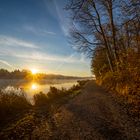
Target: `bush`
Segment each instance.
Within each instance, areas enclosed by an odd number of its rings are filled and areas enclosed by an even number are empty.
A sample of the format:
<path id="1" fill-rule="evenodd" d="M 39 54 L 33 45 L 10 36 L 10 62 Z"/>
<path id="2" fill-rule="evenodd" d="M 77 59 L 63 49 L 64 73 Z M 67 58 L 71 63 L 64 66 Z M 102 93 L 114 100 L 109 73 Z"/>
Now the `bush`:
<path id="1" fill-rule="evenodd" d="M 75 85 L 73 86 L 69 89 L 68 90 L 64 88 L 60 89 L 58 89 L 54 87 L 50 87 L 50 89 L 48 93 L 46 94 L 45 94 L 41 92 L 38 94 L 34 95 L 34 105 L 40 107 L 40 106 L 44 106 L 48 107 L 48 109 L 52 106 L 50 105 L 54 105 L 65 100 L 66 99 L 70 98 L 80 93 L 80 87 L 79 85 Z"/>
<path id="2" fill-rule="evenodd" d="M 33 99 L 34 97 L 34 105 L 37 106 L 49 106 L 49 102 L 50 103 L 48 98 L 47 95 L 41 92 L 38 94 L 34 95 Z"/>
<path id="3" fill-rule="evenodd" d="M 135 116 L 140 115 L 140 105 L 139 107 L 140 99 L 140 79 L 139 70 L 138 70 L 134 67 L 136 66 L 132 67 L 132 63 L 130 68 L 130 64 L 127 68 L 124 67 L 121 71 L 115 72 L 108 72 L 103 76 L 105 77 L 100 78 L 98 82 L 106 88 L 110 90 L 116 91 L 119 94 L 117 95 L 121 95 L 127 102 L 127 105 L 130 107 L 129 112 L 131 114 L 135 114 Z"/>
<path id="4" fill-rule="evenodd" d="M 77 81 L 78 83 L 78 85 L 76 85 L 78 89 L 78 87 L 82 87 L 90 80 L 83 80 L 81 81 Z"/>
<path id="5" fill-rule="evenodd" d="M 16 116 L 17 114 L 29 109 L 31 106 L 31 105 L 26 98 L 25 94 L 23 93 L 17 95 L 17 94 L 13 92 L 9 93 L 3 93 L 1 90 L 0 92 L 0 114 L 1 114 L 0 118 L 0 122 L 9 117 Z"/>
<path id="6" fill-rule="evenodd" d="M 58 98 L 60 95 L 61 97 L 61 93 L 63 92 L 63 90 L 61 91 L 58 89 L 54 87 L 50 87 L 50 89 L 48 93 L 47 94 L 47 95 L 50 100 L 54 100 Z"/>

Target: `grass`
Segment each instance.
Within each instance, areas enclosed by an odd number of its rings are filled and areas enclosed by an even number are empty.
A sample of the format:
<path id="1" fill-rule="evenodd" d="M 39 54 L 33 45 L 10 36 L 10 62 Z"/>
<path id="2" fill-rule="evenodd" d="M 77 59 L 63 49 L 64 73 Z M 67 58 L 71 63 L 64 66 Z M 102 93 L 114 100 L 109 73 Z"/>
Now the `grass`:
<path id="1" fill-rule="evenodd" d="M 58 89 L 54 87 L 50 87 L 50 91 L 46 94 L 42 92 L 39 93 L 34 95 L 33 100 L 34 98 L 34 104 L 32 105 L 27 99 L 24 92 L 17 94 L 13 92 L 9 93 L 3 93 L 3 91 L 0 91 L 0 115 L 1 113 L 0 120 L 0 131 L 1 129 L 0 135 L 0 139 L 22 139 L 26 137 L 30 138 L 30 135 L 33 130 L 33 128 L 40 124 L 40 123 L 44 117 L 48 119 L 52 116 L 51 114 L 55 111 L 61 106 L 68 102 L 71 99 L 80 94 L 82 88 L 86 82 L 87 81 L 82 82 L 78 82 L 78 84 L 73 86 L 69 89 L 67 90 L 63 88 L 62 89 Z"/>

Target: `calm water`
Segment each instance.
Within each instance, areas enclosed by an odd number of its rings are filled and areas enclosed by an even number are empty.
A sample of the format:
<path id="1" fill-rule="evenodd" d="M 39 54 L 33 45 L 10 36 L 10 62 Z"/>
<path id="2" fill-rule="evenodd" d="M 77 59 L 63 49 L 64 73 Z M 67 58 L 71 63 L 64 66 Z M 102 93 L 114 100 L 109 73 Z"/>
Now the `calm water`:
<path id="1" fill-rule="evenodd" d="M 20 94 L 22 90 L 23 91 L 26 93 L 27 97 L 27 98 L 31 100 L 34 94 L 36 94 L 40 92 L 46 93 L 46 95 L 49 90 L 51 86 L 55 87 L 59 89 L 64 88 L 68 89 L 74 85 L 78 83 L 77 82 L 78 78 L 77 80 L 43 80 L 38 82 L 36 81 L 29 82 L 28 80 L 28 82 L 23 80 L 0 80 L 0 87 L 3 91 L 8 92 L 14 91 L 15 92 L 18 94 Z"/>

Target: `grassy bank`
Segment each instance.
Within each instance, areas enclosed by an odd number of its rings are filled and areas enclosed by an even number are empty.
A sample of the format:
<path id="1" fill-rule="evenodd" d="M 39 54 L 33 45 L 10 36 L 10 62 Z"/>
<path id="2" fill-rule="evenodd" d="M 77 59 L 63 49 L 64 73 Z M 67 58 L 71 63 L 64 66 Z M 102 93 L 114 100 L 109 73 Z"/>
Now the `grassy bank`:
<path id="1" fill-rule="evenodd" d="M 113 61 L 114 66 L 112 70 L 109 69 L 109 64 L 105 56 L 104 50 L 98 51 L 96 51 L 95 56 L 93 59 L 92 64 L 93 72 L 95 73 L 97 81 L 98 84 L 101 85 L 110 91 L 116 93 L 120 98 L 123 105 L 124 103 L 124 105 L 127 110 L 128 114 L 134 118 L 139 119 L 140 117 L 140 54 L 137 50 L 132 47 L 127 49 L 126 48 L 126 52 L 119 52 L 119 59 L 117 62 Z"/>
<path id="2" fill-rule="evenodd" d="M 123 71 L 119 72 L 117 72 L 113 73 L 109 72 L 105 74 L 105 75 L 102 79 L 98 79 L 97 82 L 100 86 L 101 85 L 107 89 L 108 91 L 116 93 L 119 98 L 120 96 L 120 99 L 122 103 L 125 107 L 127 109 L 127 113 L 132 117 L 135 119 L 136 117 L 136 120 L 140 118 L 140 85 L 140 80 L 138 76 L 135 76 L 136 73 L 133 70 L 133 73 L 127 73 Z"/>
<path id="3" fill-rule="evenodd" d="M 44 118 L 50 120 L 51 118 L 51 114 L 56 111 L 59 107 L 66 103 L 77 95 L 80 94 L 82 88 L 86 82 L 87 81 L 81 81 L 76 85 L 74 85 L 74 86 L 67 90 L 63 88 L 62 89 L 58 89 L 54 87 L 50 87 L 50 91 L 46 94 L 42 92 L 39 93 L 34 95 L 34 104 L 32 105 L 26 98 L 25 93 L 21 93 L 17 95 L 16 93 L 6 93 L 0 92 L 0 114 L 2 114 L 0 117 L 0 128 L 1 132 L 0 135 L 0 139 L 18 139 L 29 138 L 34 128 L 42 122 Z"/>

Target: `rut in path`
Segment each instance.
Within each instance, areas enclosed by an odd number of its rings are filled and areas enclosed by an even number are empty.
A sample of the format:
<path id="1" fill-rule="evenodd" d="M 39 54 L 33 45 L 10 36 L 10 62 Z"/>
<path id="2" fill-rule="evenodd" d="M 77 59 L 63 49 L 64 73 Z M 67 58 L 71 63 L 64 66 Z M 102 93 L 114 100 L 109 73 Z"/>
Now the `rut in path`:
<path id="1" fill-rule="evenodd" d="M 48 132 L 48 128 L 46 129 L 45 122 L 43 122 L 43 128 L 41 125 L 38 129 L 39 134 L 38 138 L 43 139 L 50 139 L 65 140 L 69 139 L 74 140 L 136 140 L 140 139 L 140 127 L 135 128 L 137 127 L 129 120 L 129 118 L 124 112 L 123 108 L 119 105 L 111 94 L 106 92 L 100 87 L 95 84 L 94 81 L 89 81 L 82 90 L 82 93 L 72 100 L 65 105 L 59 108 L 52 118 L 51 120 L 51 124 L 53 124 L 49 129 L 51 129 L 51 133 L 50 131 Z M 49 138 L 48 136 L 49 133 Z"/>

